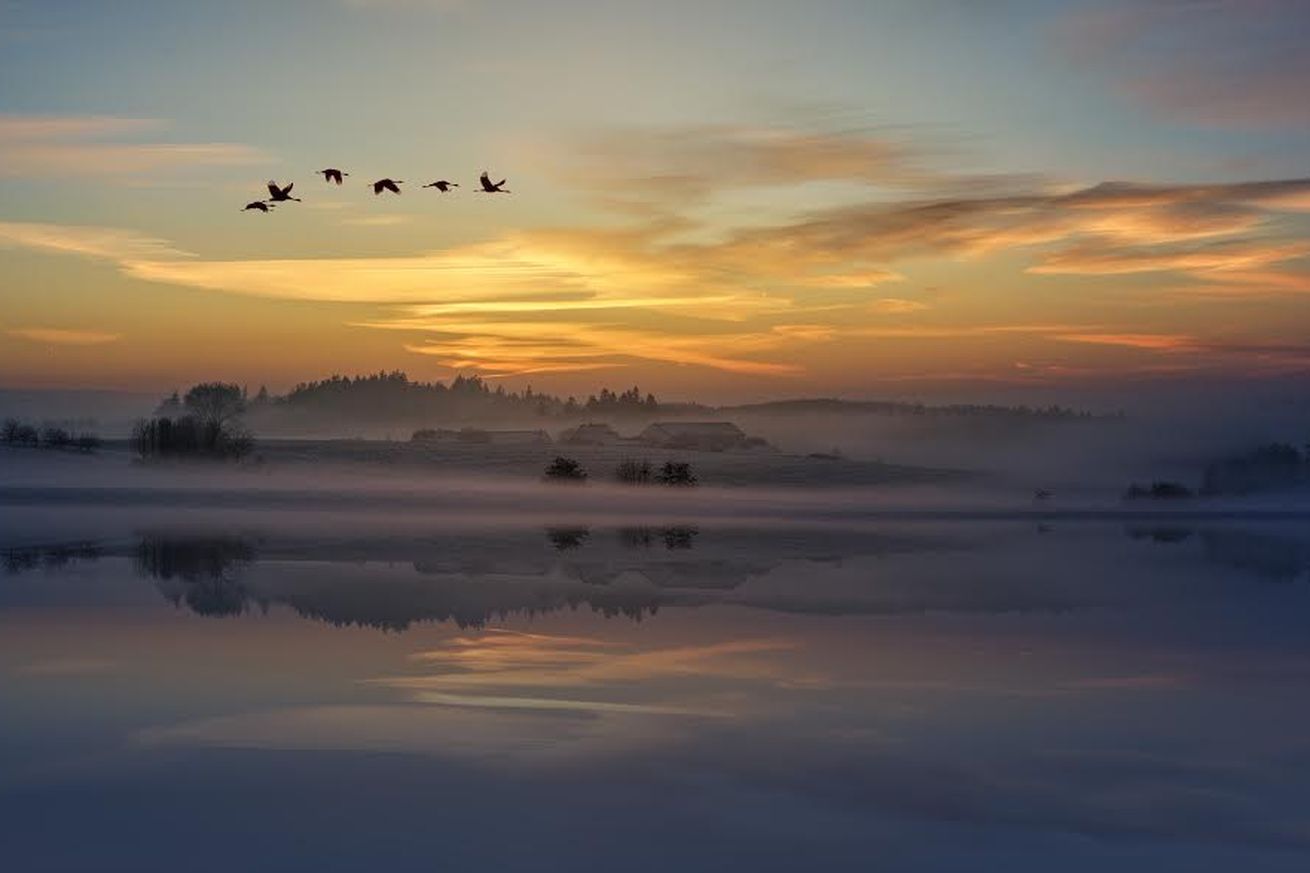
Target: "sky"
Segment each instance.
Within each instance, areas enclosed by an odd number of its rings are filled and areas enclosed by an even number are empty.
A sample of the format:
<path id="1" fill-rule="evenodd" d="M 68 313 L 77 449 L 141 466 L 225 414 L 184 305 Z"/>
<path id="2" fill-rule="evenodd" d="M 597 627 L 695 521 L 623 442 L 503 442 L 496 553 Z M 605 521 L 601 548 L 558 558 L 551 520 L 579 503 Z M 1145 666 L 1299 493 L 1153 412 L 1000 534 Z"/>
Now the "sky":
<path id="1" fill-rule="evenodd" d="M 885 0 L 663 0 L 556 0 L 232 0 L 226 3 L 0 0 L 0 387 L 165 390 L 212 378 L 284 389 L 331 374 L 401 369 L 424 381 L 464 374 L 565 394 L 636 384 L 665 396 L 716 399 L 1018 390 L 1078 392 L 1100 386 L 1295 379 L 1310 370 L 1310 57 L 1310 6 L 1295 0 Z M 293 183 L 302 201 L 250 213 L 269 179 Z M 507 179 L 508 197 L 476 192 L 480 171 Z M 401 196 L 372 194 L 369 181 L 403 179 Z M 314 174 L 326 166 L 350 173 L 340 188 Z M 443 177 L 461 184 L 448 195 L 419 186 Z"/>

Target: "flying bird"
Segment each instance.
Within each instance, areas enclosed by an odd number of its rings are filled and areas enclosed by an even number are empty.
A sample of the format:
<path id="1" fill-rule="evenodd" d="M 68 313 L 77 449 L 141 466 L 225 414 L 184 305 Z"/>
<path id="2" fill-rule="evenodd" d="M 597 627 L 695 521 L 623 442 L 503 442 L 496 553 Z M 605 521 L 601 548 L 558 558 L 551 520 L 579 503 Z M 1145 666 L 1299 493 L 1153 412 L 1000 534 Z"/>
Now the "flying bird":
<path id="1" fill-rule="evenodd" d="M 375 195 L 381 194 L 383 190 L 387 190 L 399 195 L 401 192 L 398 186 L 403 183 L 403 180 L 393 180 L 388 178 L 375 181 L 372 185 L 373 191 Z"/>
<path id="2" fill-rule="evenodd" d="M 255 210 L 267 213 L 272 209 L 271 205 L 262 200 L 258 200 L 246 204 L 242 211 L 248 211 Z"/>
<path id="3" fill-rule="evenodd" d="M 425 188 L 435 188 L 441 192 L 444 193 L 448 192 L 452 187 L 459 187 L 458 183 L 450 182 L 446 180 L 439 180 L 423 186 Z"/>
<path id="4" fill-rule="evenodd" d="M 503 179 L 497 183 L 492 182 L 488 173 L 484 171 L 479 178 L 483 193 L 511 193 L 503 188 L 507 180 Z"/>
<path id="5" fill-rule="evenodd" d="M 300 202 L 300 198 L 292 197 L 290 193 L 294 186 L 294 183 L 288 183 L 284 188 L 280 188 L 275 181 L 270 180 L 267 187 L 270 194 L 270 200 L 273 202 L 281 202 L 290 200 Z"/>
<path id="6" fill-rule="evenodd" d="M 341 185 L 345 176 L 350 174 L 334 168 L 327 168 L 317 172 L 325 177 L 325 181 L 334 183 L 337 185 Z"/>

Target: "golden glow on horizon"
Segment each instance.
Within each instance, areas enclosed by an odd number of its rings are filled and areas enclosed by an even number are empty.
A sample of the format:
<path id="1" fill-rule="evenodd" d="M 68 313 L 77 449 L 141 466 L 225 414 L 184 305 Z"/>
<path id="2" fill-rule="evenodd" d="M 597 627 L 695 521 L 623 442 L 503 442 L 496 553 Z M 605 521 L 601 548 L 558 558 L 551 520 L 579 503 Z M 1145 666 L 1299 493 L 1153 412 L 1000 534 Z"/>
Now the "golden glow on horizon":
<path id="1" fill-rule="evenodd" d="M 593 382 L 587 372 L 621 370 L 620 380 L 667 385 L 671 365 L 722 374 L 724 384 L 774 385 L 784 393 L 833 387 L 849 391 L 882 379 L 1074 379 L 1082 376 L 1208 370 L 1282 372 L 1305 365 L 1291 340 L 1306 318 L 1284 307 L 1236 324 L 1224 308 L 1254 300 L 1293 300 L 1310 290 L 1310 246 L 1298 232 L 1310 207 L 1310 180 L 1191 185 L 1035 185 L 1001 179 L 986 184 L 913 165 L 904 144 L 864 134 L 716 126 L 666 129 L 650 138 L 623 131 L 597 140 L 588 176 L 558 169 L 584 203 L 565 212 L 571 221 L 512 226 L 519 200 L 497 201 L 499 220 L 511 226 L 483 238 L 412 252 L 350 250 L 329 256 L 302 251 L 327 227 L 350 223 L 419 236 L 438 219 L 426 212 L 343 214 L 360 208 L 345 190 L 323 210 L 287 205 L 276 216 L 237 217 L 295 253 L 285 256 L 211 257 L 208 242 L 184 244 L 163 233 L 88 224 L 0 221 L 0 245 L 53 273 L 66 269 L 54 255 L 116 270 L 116 287 L 159 302 L 151 344 L 143 343 L 131 312 L 93 327 L 36 298 L 19 301 L 0 328 L 16 340 L 81 348 L 80 356 L 41 360 L 12 342 L 4 355 L 7 375 L 45 371 L 74 384 L 108 372 L 147 372 L 151 363 L 193 361 L 194 378 L 211 377 L 191 349 L 197 330 L 223 331 L 230 349 L 264 336 L 267 346 L 242 360 L 280 370 L 243 377 L 277 383 L 324 375 L 384 348 L 388 357 L 361 369 L 429 362 L 445 372 L 474 371 L 495 377 L 553 375 L 558 391 Z M 53 168 L 64 145 L 108 150 L 109 164 L 130 172 L 103 139 L 157 130 L 157 123 L 138 119 L 0 117 L 0 155 L 44 143 Z M 780 197 L 745 219 L 712 208 L 746 192 L 804 192 L 817 182 L 845 185 L 840 198 L 802 206 Z M 193 321 L 205 294 L 228 299 L 224 318 Z M 272 307 L 289 305 L 315 316 L 267 320 Z M 8 281 L 31 285 L 30 273 L 7 270 Z M 143 161 L 158 153 L 135 145 Z"/>

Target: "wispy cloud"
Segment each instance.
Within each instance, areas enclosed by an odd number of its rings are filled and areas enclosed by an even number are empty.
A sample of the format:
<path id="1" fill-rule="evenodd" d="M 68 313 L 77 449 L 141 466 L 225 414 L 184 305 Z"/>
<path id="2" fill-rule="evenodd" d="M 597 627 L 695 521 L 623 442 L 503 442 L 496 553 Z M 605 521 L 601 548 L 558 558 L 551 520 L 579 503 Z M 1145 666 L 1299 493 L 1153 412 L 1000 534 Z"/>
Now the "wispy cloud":
<path id="1" fill-rule="evenodd" d="M 14 247 L 54 253 L 104 259 L 124 264 L 140 260 L 165 259 L 190 257 L 188 253 L 174 247 L 166 241 L 132 231 L 113 228 L 40 223 L 0 222 L 0 247 Z"/>
<path id="2" fill-rule="evenodd" d="M 582 190 L 608 211 L 590 225 L 509 231 L 491 239 L 437 251 L 374 257 L 216 259 L 192 256 L 162 240 L 123 230 L 0 222 L 0 244 L 101 258 L 138 280 L 267 298 L 367 305 L 371 311 L 348 322 L 356 328 L 396 332 L 402 347 L 453 369 L 504 375 L 577 372 L 655 362 L 768 378 L 797 375 L 813 347 L 826 342 L 977 340 L 1010 336 L 1069 350 L 1070 343 L 1158 354 L 1170 367 L 1206 345 L 1204 335 L 1172 341 L 1156 330 L 1133 329 L 1130 318 L 1098 317 L 1095 325 L 1051 314 L 1070 310 L 1053 306 L 1019 317 L 1003 311 L 963 319 L 941 300 L 896 293 L 922 260 L 985 263 L 1058 291 L 1060 276 L 1112 282 L 1118 277 L 1154 277 L 1159 299 L 1194 288 L 1223 296 L 1291 295 L 1308 292 L 1310 247 L 1298 231 L 1310 213 L 1310 178 L 1234 183 L 1161 185 L 1121 182 L 1059 186 L 1030 179 L 970 179 L 924 169 L 904 143 L 867 134 L 712 127 L 654 130 L 646 140 L 629 130 L 596 142 Z M 752 189 L 845 182 L 840 202 L 799 212 L 763 213 L 718 226 L 702 220 L 706 203 Z M 10 137 L 45 136 L 48 124 L 67 131 L 118 129 L 125 121 L 65 121 L 16 124 Z M 343 220 L 385 226 L 404 217 L 384 213 Z"/>
<path id="3" fill-rule="evenodd" d="M 18 327 L 5 329 L 5 333 L 10 336 L 44 344 L 79 346 L 91 346 L 112 343 L 121 339 L 121 335 L 97 330 L 47 327 Z"/>
<path id="4" fill-rule="evenodd" d="M 190 168 L 244 166 L 265 163 L 269 159 L 260 150 L 245 144 L 225 142 L 124 142 L 120 140 L 158 132 L 167 126 L 161 120 L 104 116 L 32 116 L 0 115 L 0 177 L 40 178 L 69 177 L 130 178 L 138 182 L 151 174 L 167 174 Z"/>
<path id="5" fill-rule="evenodd" d="M 1310 24 L 1310 8 L 1298 0 L 1155 0 L 1151 2 L 1117 1 L 1080 6 L 1063 21 L 1058 33 L 1060 50 L 1105 73 L 1121 93 L 1153 111 L 1183 122 L 1216 126 L 1299 127 L 1310 124 L 1310 101 L 1305 101 L 1305 85 L 1310 79 L 1310 59 L 1304 51 L 1304 35 Z"/>

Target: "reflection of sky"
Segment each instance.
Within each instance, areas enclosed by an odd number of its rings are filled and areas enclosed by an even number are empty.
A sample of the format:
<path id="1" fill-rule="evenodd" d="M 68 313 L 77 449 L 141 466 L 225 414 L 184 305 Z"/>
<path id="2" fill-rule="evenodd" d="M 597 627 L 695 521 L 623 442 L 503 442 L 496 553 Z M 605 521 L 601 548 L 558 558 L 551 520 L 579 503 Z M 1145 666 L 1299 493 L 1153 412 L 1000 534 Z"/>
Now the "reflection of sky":
<path id="1" fill-rule="evenodd" d="M 290 539 L 267 531 L 252 563 L 229 571 L 258 602 L 238 616 L 210 617 L 165 599 L 170 588 L 130 553 L 131 540 L 105 541 L 105 555 L 0 576 L 0 681 L 7 712 L 0 729 L 0 834 L 11 858 L 44 857 L 51 869 L 85 869 L 110 846 L 150 852 L 140 869 L 294 869 L 426 868 L 423 864 L 481 863 L 497 869 L 616 866 L 626 869 L 867 869 L 870 856 L 892 869 L 1210 869 L 1302 869 L 1310 852 L 1310 757 L 1303 737 L 1308 709 L 1298 692 L 1310 672 L 1304 562 L 1291 578 L 1245 559 L 1299 541 L 1290 526 L 1149 534 L 1109 525 L 1064 525 L 1045 535 L 1021 524 L 934 526 L 840 539 L 702 529 L 692 550 L 635 550 L 598 528 L 581 548 L 560 554 L 541 530 L 486 535 L 502 553 L 463 577 L 524 588 L 555 585 L 576 561 L 656 566 L 674 560 L 717 564 L 756 547 L 744 579 L 701 600 L 671 601 L 638 623 L 577 606 L 491 619 L 485 629 L 417 619 L 403 633 L 324 622 L 297 607 L 348 585 L 385 591 L 404 580 L 447 592 L 459 555 L 438 575 L 415 569 L 435 541 L 389 540 L 380 557 L 321 542 L 314 557 Z M 79 840 L 51 840 L 75 821 Z"/>

